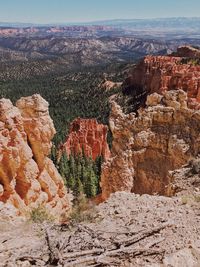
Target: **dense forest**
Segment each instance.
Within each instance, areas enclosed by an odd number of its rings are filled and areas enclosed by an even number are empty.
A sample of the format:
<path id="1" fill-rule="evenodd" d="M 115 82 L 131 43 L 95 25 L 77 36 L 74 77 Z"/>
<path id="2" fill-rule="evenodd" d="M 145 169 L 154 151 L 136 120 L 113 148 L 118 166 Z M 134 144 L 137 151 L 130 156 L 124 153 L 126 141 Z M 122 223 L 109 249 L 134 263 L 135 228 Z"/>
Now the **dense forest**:
<path id="1" fill-rule="evenodd" d="M 60 143 L 64 142 L 67 136 L 70 123 L 77 117 L 88 118 L 96 118 L 101 123 L 108 124 L 109 110 L 109 103 L 108 101 L 110 96 L 117 93 L 121 89 L 114 89 L 107 91 L 99 87 L 99 85 L 105 78 L 110 79 L 113 81 L 122 81 L 124 77 L 124 70 L 126 69 L 126 65 L 116 65 L 114 66 L 87 68 L 74 72 L 69 72 L 45 76 L 43 75 L 21 80 L 14 80 L 0 81 L 0 98 L 9 98 L 14 104 L 21 96 L 27 96 L 38 93 L 49 102 L 50 117 L 52 117 L 57 133 L 54 138 L 53 143 L 54 143 L 51 157 L 55 162 L 58 169 L 62 175 L 67 186 L 73 190 L 77 196 L 77 192 L 83 192 L 89 197 L 94 196 L 100 192 L 99 183 L 101 168 L 101 158 L 94 162 L 84 156 L 72 156 L 68 159 L 64 154 L 58 163 L 57 155 L 56 151 Z M 111 136 L 109 133 L 109 143 L 111 143 Z"/>
<path id="2" fill-rule="evenodd" d="M 112 79 L 114 80 L 113 73 L 113 69 L 108 67 L 88 68 L 83 71 L 75 72 L 70 72 L 60 75 L 57 74 L 53 75 L 33 77 L 29 79 L 0 81 L 0 97 L 9 98 L 14 104 L 21 96 L 27 96 L 38 93 L 49 102 L 49 106 L 50 114 L 54 122 L 57 133 L 54 140 L 56 146 L 62 141 L 64 141 L 68 132 L 69 126 L 73 119 L 78 117 L 87 118 L 95 118 L 100 122 L 106 124 L 108 123 L 109 110 L 108 99 L 111 95 L 117 92 L 117 90 L 107 91 L 99 87 L 100 82 L 104 79 L 105 75 L 112 75 Z M 122 80 L 123 76 L 119 70 L 123 68 L 120 64 L 116 69 L 118 73 L 117 77 L 117 81 Z"/>
<path id="3" fill-rule="evenodd" d="M 61 174 L 68 189 L 71 189 L 73 192 L 75 197 L 85 194 L 89 198 L 94 197 L 101 192 L 100 185 L 99 186 L 101 171 L 101 166 L 104 159 L 100 156 L 94 161 L 90 158 L 86 157 L 84 153 L 80 155 L 70 155 L 68 159 L 66 153 L 63 153 L 59 161 L 54 157 L 55 153 L 52 153 L 52 159 L 56 161 L 53 163 L 55 163 L 60 173 Z"/>

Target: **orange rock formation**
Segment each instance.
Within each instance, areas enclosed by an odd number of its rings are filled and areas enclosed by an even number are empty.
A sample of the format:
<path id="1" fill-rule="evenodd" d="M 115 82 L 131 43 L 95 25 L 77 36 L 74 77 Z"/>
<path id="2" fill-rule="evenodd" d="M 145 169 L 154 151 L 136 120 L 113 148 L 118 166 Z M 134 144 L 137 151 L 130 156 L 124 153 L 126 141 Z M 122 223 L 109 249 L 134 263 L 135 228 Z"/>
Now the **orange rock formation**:
<path id="1" fill-rule="evenodd" d="M 112 192 L 121 191 L 133 192 L 141 194 L 145 193 L 152 194 L 156 193 L 160 194 L 169 195 L 173 193 L 173 189 L 170 184 L 172 181 L 170 171 L 177 169 L 187 163 L 189 159 L 197 157 L 200 152 L 200 110 L 189 109 L 187 105 L 187 94 L 182 90 L 165 91 L 162 95 L 154 93 L 147 97 L 146 108 L 138 110 L 138 114 L 133 113 L 125 114 L 117 103 L 112 101 L 112 109 L 110 117 L 110 127 L 113 137 L 111 156 L 103 165 L 101 178 L 102 198 L 107 199 Z"/>
<path id="2" fill-rule="evenodd" d="M 189 106 L 197 109 L 200 108 L 200 65 L 195 65 L 189 60 L 187 64 L 183 64 L 183 60 L 189 56 L 194 57 L 200 56 L 200 51 L 189 47 L 182 47 L 178 49 L 176 54 L 182 56 L 182 57 L 176 56 L 148 56 L 143 59 L 133 70 L 128 78 L 125 83 L 125 87 L 130 87 L 130 89 L 135 90 L 135 88 L 142 88 L 149 94 L 156 92 L 161 94 L 168 90 L 172 90 L 181 89 L 188 93 L 189 101 Z M 184 59 L 183 55 L 185 55 Z"/>
<path id="3" fill-rule="evenodd" d="M 0 203 L 7 207 L 11 207 L 19 214 L 23 215 L 32 209 L 42 205 L 46 207 L 52 215 L 58 218 L 63 212 L 67 212 L 70 207 L 70 201 L 65 188 L 62 178 L 57 171 L 52 161 L 48 158 L 51 148 L 51 140 L 55 133 L 54 126 L 48 112 L 48 104 L 41 96 L 36 94 L 30 97 L 24 97 L 17 101 L 16 107 L 12 105 L 11 101 L 7 99 L 0 99 Z"/>
<path id="4" fill-rule="evenodd" d="M 109 147 L 107 141 L 107 134 L 108 128 L 106 125 L 100 124 L 95 120 L 97 119 L 86 119 L 76 118 L 72 123 L 70 127 L 70 132 L 67 138 L 67 140 L 63 147 L 66 150 L 68 157 L 71 153 L 76 155 L 81 154 L 84 149 L 85 156 L 90 157 L 94 160 L 99 156 L 103 156 L 104 159 L 108 159 L 110 156 L 110 152 Z"/>

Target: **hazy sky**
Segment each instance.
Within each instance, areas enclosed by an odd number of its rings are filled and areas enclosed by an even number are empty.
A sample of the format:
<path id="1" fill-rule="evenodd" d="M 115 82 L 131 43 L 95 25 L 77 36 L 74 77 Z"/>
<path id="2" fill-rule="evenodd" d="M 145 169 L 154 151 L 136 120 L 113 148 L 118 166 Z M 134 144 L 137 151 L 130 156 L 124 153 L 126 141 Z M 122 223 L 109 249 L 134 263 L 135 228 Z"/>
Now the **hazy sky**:
<path id="1" fill-rule="evenodd" d="M 98 20 L 124 18 L 122 19 L 135 18 L 175 17 L 177 16 L 200 17 L 200 0 L 0 0 L 0 21 L 9 22 L 31 22 L 42 23 L 65 22 L 80 22 Z"/>

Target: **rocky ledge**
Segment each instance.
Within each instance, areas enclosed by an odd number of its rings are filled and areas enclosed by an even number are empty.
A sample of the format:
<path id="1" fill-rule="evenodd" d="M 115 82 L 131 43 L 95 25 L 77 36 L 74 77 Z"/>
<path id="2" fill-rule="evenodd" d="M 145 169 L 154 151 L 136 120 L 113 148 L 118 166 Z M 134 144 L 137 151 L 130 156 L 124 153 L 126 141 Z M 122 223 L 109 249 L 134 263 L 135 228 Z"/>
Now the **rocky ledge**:
<path id="1" fill-rule="evenodd" d="M 194 201 L 193 203 L 185 203 L 184 198 L 169 198 L 161 196 L 137 195 L 123 192 L 119 192 L 112 195 L 109 200 L 98 206 L 96 211 L 93 214 L 92 221 L 82 222 L 81 224 L 69 225 L 55 225 L 50 224 L 34 225 L 25 223 L 16 225 L 2 224 L 0 221 L 0 252 L 1 266 L 22 267 L 28 267 L 32 266 L 36 267 L 53 266 L 77 267 L 100 266 L 110 267 L 114 266 L 123 267 L 196 267 L 200 266 L 200 244 L 199 240 L 200 230 L 199 203 Z"/>

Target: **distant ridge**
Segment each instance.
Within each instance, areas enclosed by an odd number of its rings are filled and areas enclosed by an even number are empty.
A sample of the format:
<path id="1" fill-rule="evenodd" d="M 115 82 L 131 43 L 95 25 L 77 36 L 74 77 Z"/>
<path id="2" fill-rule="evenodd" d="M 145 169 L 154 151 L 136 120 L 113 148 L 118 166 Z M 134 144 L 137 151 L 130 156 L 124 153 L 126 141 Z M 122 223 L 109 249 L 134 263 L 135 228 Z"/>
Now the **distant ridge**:
<path id="1" fill-rule="evenodd" d="M 141 28 L 145 29 L 146 28 L 151 28 L 155 29 L 160 28 L 164 28 L 185 29 L 183 28 L 192 29 L 199 29 L 200 27 L 200 17 L 173 17 L 169 18 L 162 18 L 140 19 L 119 19 L 105 20 L 86 22 L 74 22 L 52 23 L 47 24 L 33 23 L 11 22 L 0 22 L 0 27 L 18 27 L 22 28 L 27 27 L 45 27 L 55 26 L 88 25 L 104 25 L 116 27 Z"/>

